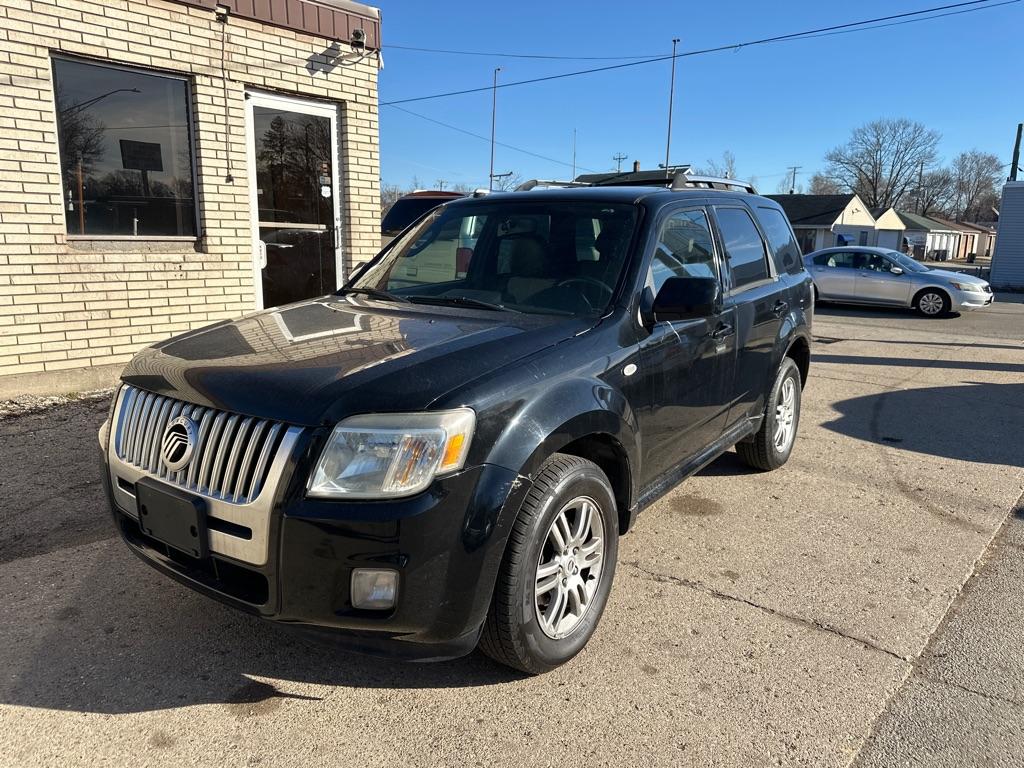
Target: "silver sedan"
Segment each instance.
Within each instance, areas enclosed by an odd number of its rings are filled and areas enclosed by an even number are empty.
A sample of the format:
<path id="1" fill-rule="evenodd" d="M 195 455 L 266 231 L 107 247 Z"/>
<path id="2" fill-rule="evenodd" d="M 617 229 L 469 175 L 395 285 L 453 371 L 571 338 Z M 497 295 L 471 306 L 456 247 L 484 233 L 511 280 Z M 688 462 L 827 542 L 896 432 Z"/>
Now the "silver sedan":
<path id="1" fill-rule="evenodd" d="M 897 251 L 870 247 L 838 247 L 816 251 L 804 257 L 805 264 L 814 281 L 815 297 L 824 301 L 914 308 L 922 315 L 931 317 L 985 307 L 993 303 L 993 293 L 988 283 L 978 277 L 946 270 L 932 269 Z"/>

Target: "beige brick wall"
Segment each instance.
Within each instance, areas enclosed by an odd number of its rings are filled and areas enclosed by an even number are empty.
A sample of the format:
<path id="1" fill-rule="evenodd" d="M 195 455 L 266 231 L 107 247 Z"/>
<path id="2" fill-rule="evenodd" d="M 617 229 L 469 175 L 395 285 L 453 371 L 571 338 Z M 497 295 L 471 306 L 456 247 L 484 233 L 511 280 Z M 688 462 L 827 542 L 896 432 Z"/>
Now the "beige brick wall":
<path id="1" fill-rule="evenodd" d="M 255 307 L 244 103 L 245 88 L 327 100 L 339 106 L 343 249 L 346 271 L 375 254 L 379 244 L 379 163 L 376 59 L 372 56 L 355 66 L 337 66 L 328 73 L 307 71 L 307 60 L 327 48 L 331 41 L 235 18 L 226 25 L 226 90 L 221 68 L 221 27 L 211 13 L 163 0 L 5 0 L 0 9 L 0 397 L 18 390 L 74 389 L 77 380 L 95 383 L 98 366 L 114 371 L 143 346 L 176 333 L 251 311 Z M 125 242 L 70 239 L 66 236 L 51 68 L 51 52 L 92 57 L 105 61 L 161 70 L 191 77 L 200 237 L 196 242 Z M 230 166 L 233 182 L 225 181 Z"/>

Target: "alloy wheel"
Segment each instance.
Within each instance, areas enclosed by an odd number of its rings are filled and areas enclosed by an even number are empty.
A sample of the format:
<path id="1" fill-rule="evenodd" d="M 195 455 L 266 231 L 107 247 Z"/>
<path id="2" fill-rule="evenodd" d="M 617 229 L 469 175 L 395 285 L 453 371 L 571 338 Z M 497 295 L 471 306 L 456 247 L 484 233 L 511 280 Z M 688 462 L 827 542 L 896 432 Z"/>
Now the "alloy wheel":
<path id="1" fill-rule="evenodd" d="M 572 633 L 581 623 L 588 611 L 600 584 L 605 550 L 605 535 L 603 518 L 596 500 L 582 496 L 573 499 L 563 506 L 550 525 L 538 561 L 535 580 L 535 609 L 538 623 L 544 633 L 552 639 L 560 639 Z"/>
<path id="2" fill-rule="evenodd" d="M 781 388 L 776 405 L 774 441 L 775 447 L 780 453 L 784 453 L 790 446 L 795 435 L 796 401 L 796 386 L 794 378 L 790 377 L 785 379 Z"/>

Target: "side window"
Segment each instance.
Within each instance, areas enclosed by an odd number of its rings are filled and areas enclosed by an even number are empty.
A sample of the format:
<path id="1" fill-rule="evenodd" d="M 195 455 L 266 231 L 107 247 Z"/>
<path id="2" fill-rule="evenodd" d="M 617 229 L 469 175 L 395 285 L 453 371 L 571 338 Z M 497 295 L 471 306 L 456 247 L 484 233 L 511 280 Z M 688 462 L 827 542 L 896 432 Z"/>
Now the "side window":
<path id="1" fill-rule="evenodd" d="M 764 244 L 758 231 L 748 212 L 744 208 L 716 207 L 715 211 L 719 224 L 726 254 L 732 272 L 734 288 L 740 287 L 770 277 Z"/>
<path id="2" fill-rule="evenodd" d="M 787 220 L 781 211 L 773 208 L 759 207 L 757 212 L 773 253 L 777 269 L 781 272 L 797 273 L 801 271 L 801 252 Z"/>
<path id="3" fill-rule="evenodd" d="M 713 239 L 706 213 L 702 210 L 690 210 L 672 214 L 661 226 L 657 245 L 652 260 L 647 282 L 656 295 L 666 280 L 671 277 L 693 277 L 718 278 L 714 255 Z"/>
<path id="4" fill-rule="evenodd" d="M 815 257 L 814 262 L 816 266 L 822 266 L 834 268 L 852 269 L 856 267 L 855 258 L 856 254 L 838 251 L 821 254 Z"/>

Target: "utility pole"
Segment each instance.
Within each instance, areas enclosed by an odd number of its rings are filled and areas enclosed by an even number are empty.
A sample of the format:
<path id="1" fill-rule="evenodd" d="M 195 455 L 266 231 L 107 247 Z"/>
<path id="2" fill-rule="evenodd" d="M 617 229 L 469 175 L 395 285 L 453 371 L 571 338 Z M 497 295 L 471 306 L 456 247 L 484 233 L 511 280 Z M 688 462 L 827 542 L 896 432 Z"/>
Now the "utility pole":
<path id="1" fill-rule="evenodd" d="M 788 168 L 791 173 L 791 183 L 789 193 L 791 195 L 795 193 L 797 171 L 803 167 L 801 166 L 792 166 Z"/>
<path id="2" fill-rule="evenodd" d="M 923 187 L 923 179 L 924 161 L 922 160 L 919 166 L 919 181 L 917 199 L 916 213 L 921 214 L 924 190 Z"/>
<path id="3" fill-rule="evenodd" d="M 621 172 L 621 162 L 629 157 L 621 152 L 613 156 L 612 159 L 617 163 L 616 170 L 617 172 Z"/>
<path id="4" fill-rule="evenodd" d="M 501 179 L 510 177 L 513 175 L 513 171 L 509 171 L 509 172 L 494 174 L 491 175 L 491 184 L 493 190 L 493 183 L 495 179 Z"/>
<path id="5" fill-rule="evenodd" d="M 572 157 L 572 180 L 574 181 L 576 178 L 576 145 L 577 131 L 575 127 L 573 130 Z"/>
<path id="6" fill-rule="evenodd" d="M 679 39 L 675 37 L 672 41 L 671 75 L 668 113 L 665 164 L 667 170 L 670 166 L 670 151 L 672 128 L 672 118 L 674 97 L 674 93 L 676 62 L 676 50 Z"/>
<path id="7" fill-rule="evenodd" d="M 1024 123 L 1019 123 L 1017 129 L 1015 142 L 1010 169 L 1009 181 L 1016 181 L 1020 163 L 1020 153 L 1022 138 L 1022 133 L 1024 133 Z"/>
<path id="8" fill-rule="evenodd" d="M 490 159 L 489 180 L 489 191 L 493 191 L 494 169 L 495 137 L 496 113 L 496 91 L 498 74 L 502 68 L 496 66 L 493 76 L 492 99 L 492 114 Z"/>

